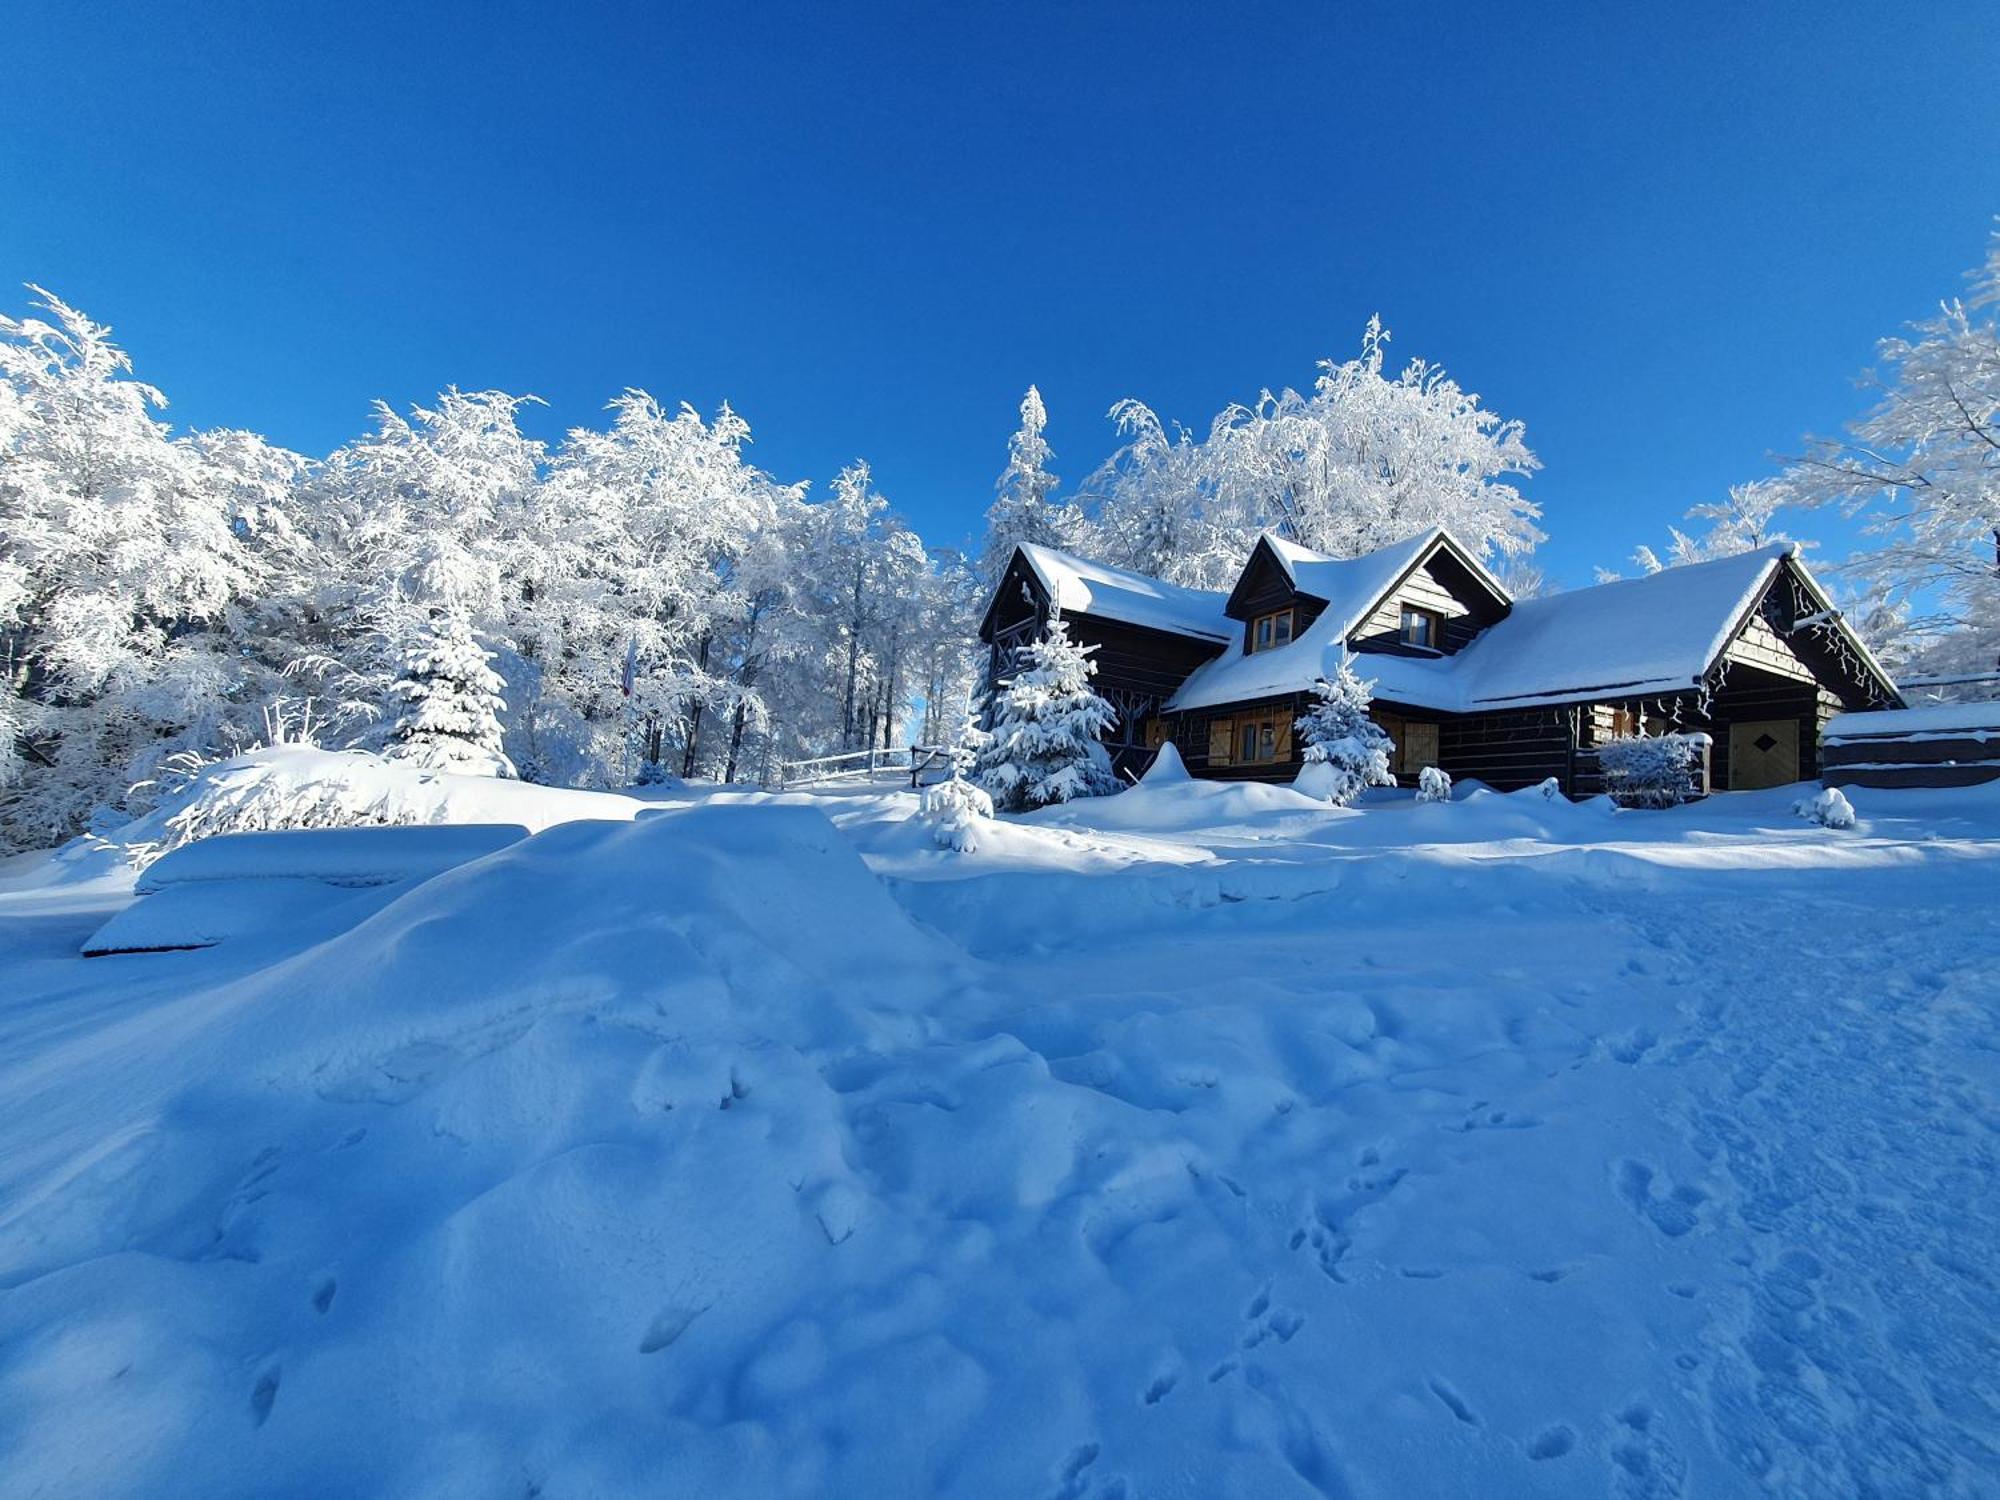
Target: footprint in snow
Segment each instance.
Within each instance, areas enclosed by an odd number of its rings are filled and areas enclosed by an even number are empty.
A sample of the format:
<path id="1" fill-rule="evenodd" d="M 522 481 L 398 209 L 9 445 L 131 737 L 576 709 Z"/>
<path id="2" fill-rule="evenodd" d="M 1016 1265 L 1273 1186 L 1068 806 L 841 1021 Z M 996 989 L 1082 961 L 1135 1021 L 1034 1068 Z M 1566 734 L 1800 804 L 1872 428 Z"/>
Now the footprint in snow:
<path id="1" fill-rule="evenodd" d="M 1059 1485 L 1052 1500 L 1081 1500 L 1088 1485 L 1087 1472 L 1100 1456 L 1101 1445 L 1093 1441 L 1078 1445 L 1062 1460 L 1057 1469 Z"/>
<path id="2" fill-rule="evenodd" d="M 253 1386 L 250 1398 L 250 1405 L 254 1425 L 261 1427 L 268 1419 L 274 1406 L 281 1382 L 281 1367 L 274 1364 L 261 1372 Z"/>
<path id="3" fill-rule="evenodd" d="M 1449 1411 L 1454 1418 L 1465 1425 L 1480 1426 L 1480 1420 L 1458 1393 L 1442 1378 L 1432 1377 L 1428 1383 L 1430 1390 Z"/>
<path id="4" fill-rule="evenodd" d="M 1563 1424 L 1557 1424 L 1543 1430 L 1532 1439 L 1528 1447 L 1528 1455 L 1532 1460 L 1544 1461 L 1564 1457 L 1573 1450 L 1577 1436 L 1573 1429 Z"/>
<path id="5" fill-rule="evenodd" d="M 1664 1235 L 1676 1238 L 1686 1235 L 1698 1225 L 1697 1210 L 1708 1198 L 1700 1189 L 1685 1184 L 1674 1187 L 1664 1195 L 1654 1193 L 1655 1168 L 1630 1159 L 1619 1162 L 1617 1170 L 1618 1193 L 1631 1207 Z"/>

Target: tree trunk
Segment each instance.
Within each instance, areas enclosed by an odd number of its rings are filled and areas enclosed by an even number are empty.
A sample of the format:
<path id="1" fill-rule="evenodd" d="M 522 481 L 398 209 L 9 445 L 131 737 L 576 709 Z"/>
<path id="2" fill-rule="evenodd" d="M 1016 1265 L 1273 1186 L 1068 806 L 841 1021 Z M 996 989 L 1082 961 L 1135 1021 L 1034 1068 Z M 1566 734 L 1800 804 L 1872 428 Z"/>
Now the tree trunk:
<path id="1" fill-rule="evenodd" d="M 745 704 L 739 701 L 734 711 L 724 776 L 724 783 L 734 783 L 739 756 L 744 736 L 747 713 Z"/>
<path id="2" fill-rule="evenodd" d="M 703 716 L 704 703 L 697 698 L 688 716 L 682 775 L 684 780 L 694 777 L 697 766 L 698 740 Z M 701 671 L 706 672 L 713 638 L 705 634 L 701 641 L 697 656 L 697 665 Z"/>
<path id="3" fill-rule="evenodd" d="M 842 750 L 854 748 L 855 714 L 855 700 L 863 618 L 864 577 L 862 569 L 856 568 L 852 591 L 852 606 L 848 622 L 848 640 L 843 703 Z"/>

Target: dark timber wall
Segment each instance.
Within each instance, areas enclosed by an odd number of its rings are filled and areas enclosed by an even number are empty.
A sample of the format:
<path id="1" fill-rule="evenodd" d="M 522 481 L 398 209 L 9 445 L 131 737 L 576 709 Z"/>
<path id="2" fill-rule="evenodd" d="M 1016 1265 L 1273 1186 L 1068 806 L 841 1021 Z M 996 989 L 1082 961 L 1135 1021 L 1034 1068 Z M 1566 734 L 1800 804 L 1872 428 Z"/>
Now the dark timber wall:
<path id="1" fill-rule="evenodd" d="M 1572 723 L 1576 710 L 1557 706 L 1459 717 L 1440 717 L 1440 767 L 1456 779 L 1475 778 L 1504 791 L 1534 785 L 1554 775 L 1568 787 L 1572 762 Z"/>
<path id="2" fill-rule="evenodd" d="M 1897 787 L 1957 787 L 2000 781 L 2000 705 L 1995 706 L 1993 728 L 1927 731 L 1920 730 L 1849 736 L 1836 733 L 1825 742 L 1823 778 L 1828 786 Z"/>

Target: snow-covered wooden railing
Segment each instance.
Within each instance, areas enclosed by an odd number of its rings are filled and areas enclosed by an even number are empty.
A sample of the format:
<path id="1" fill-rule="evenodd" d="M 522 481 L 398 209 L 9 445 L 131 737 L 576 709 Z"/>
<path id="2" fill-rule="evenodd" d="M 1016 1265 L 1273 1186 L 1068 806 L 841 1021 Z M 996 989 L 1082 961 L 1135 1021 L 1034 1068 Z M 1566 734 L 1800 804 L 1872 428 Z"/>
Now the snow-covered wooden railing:
<path id="1" fill-rule="evenodd" d="M 814 758 L 777 762 L 769 784 L 777 790 L 841 782 L 873 780 L 885 774 L 908 775 L 913 789 L 922 785 L 925 774 L 949 770 L 951 753 L 946 746 L 913 745 L 905 747 L 877 747 Z"/>

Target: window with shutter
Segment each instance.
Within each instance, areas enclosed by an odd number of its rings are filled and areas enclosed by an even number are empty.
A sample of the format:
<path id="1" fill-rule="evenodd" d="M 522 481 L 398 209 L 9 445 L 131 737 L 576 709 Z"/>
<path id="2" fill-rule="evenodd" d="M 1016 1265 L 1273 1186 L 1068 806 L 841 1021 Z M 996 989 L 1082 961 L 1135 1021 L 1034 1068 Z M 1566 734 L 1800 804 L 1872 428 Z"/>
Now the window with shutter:
<path id="1" fill-rule="evenodd" d="M 1210 720 L 1209 729 L 1208 761 L 1211 766 L 1227 765 L 1232 762 L 1232 738 L 1234 730 L 1234 719 L 1224 717 Z"/>

